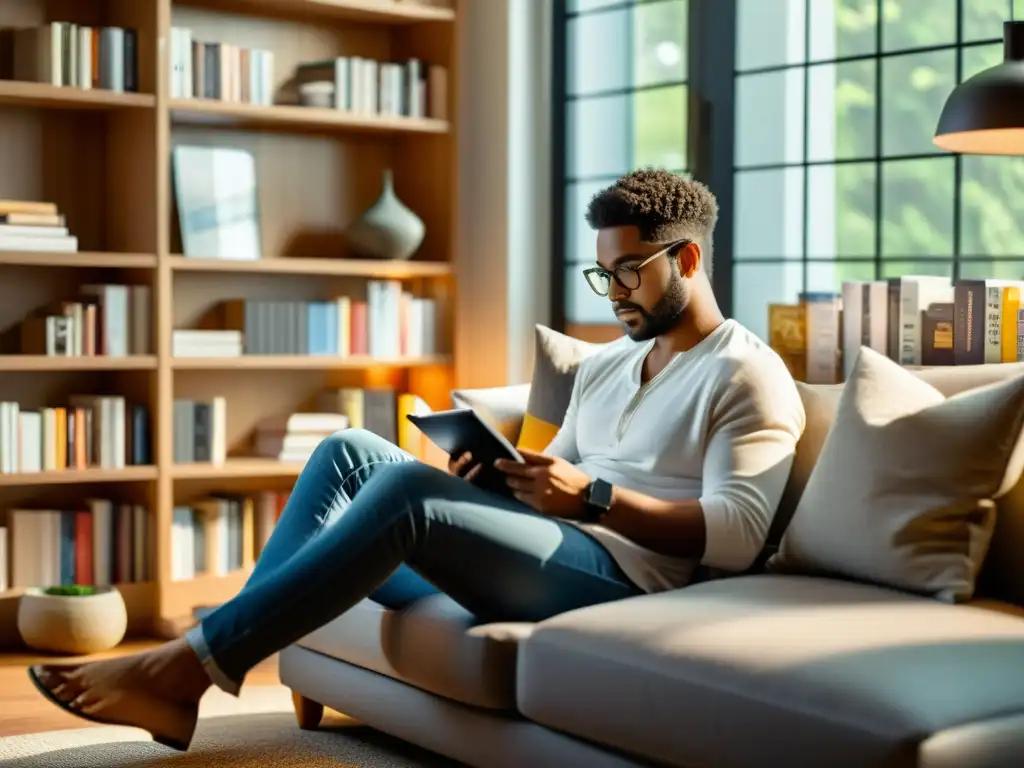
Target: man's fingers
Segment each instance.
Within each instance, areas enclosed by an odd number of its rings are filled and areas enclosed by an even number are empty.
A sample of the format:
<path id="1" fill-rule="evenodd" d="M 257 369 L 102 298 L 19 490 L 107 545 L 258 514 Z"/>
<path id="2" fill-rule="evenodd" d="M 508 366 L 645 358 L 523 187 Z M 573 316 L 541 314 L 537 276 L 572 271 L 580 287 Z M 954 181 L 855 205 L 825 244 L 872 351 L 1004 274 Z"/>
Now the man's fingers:
<path id="1" fill-rule="evenodd" d="M 510 475 L 525 477 L 530 475 L 531 466 L 506 459 L 499 459 L 495 461 L 495 466 L 498 470 Z"/>
<path id="2" fill-rule="evenodd" d="M 475 464 L 464 476 L 465 479 L 470 481 L 479 474 L 481 468 L 481 464 Z"/>
<path id="3" fill-rule="evenodd" d="M 518 449 L 521 456 L 525 459 L 528 464 L 543 465 L 549 465 L 554 462 L 554 458 L 545 454 L 525 449 Z"/>
<path id="4" fill-rule="evenodd" d="M 464 471 L 472 460 L 472 456 L 469 452 L 465 452 L 452 460 L 451 467 L 452 471 L 457 475 L 462 476 Z"/>

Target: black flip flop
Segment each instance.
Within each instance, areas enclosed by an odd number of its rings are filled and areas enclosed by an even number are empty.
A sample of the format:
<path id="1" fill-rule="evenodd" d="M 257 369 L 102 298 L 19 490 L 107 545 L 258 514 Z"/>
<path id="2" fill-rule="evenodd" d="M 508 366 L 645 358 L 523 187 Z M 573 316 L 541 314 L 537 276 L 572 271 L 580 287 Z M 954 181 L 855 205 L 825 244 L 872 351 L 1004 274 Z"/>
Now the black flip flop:
<path id="1" fill-rule="evenodd" d="M 70 707 L 68 702 L 62 701 L 40 680 L 37 666 L 29 666 L 28 671 L 28 676 L 37 690 L 52 703 L 66 712 L 82 719 L 101 725 L 124 727 L 137 727 L 111 721 L 88 714 Z M 180 751 L 187 751 L 189 745 L 174 739 L 150 733 L 154 741 L 170 748 Z"/>

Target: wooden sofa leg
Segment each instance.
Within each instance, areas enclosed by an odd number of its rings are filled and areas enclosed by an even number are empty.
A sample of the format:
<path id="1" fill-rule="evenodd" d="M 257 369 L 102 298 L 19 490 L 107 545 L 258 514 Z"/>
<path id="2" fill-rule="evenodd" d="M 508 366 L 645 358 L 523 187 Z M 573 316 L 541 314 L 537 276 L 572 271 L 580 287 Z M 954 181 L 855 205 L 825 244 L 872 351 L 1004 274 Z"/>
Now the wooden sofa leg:
<path id="1" fill-rule="evenodd" d="M 292 691 L 292 697 L 294 709 L 299 727 L 304 730 L 315 730 L 320 724 L 323 716 L 324 706 L 310 699 L 305 697 L 296 691 Z"/>

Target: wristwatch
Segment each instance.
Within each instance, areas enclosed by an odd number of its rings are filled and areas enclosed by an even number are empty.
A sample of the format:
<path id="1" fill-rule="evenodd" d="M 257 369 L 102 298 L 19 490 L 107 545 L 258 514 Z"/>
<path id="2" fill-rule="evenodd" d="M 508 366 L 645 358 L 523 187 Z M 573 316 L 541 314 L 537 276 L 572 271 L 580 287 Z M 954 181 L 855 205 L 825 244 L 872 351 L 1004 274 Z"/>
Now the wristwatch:
<path id="1" fill-rule="evenodd" d="M 583 521 L 587 523 L 598 523 L 610 509 L 612 500 L 612 485 L 603 479 L 594 479 L 587 487 L 584 494 L 585 505 L 583 515 Z"/>

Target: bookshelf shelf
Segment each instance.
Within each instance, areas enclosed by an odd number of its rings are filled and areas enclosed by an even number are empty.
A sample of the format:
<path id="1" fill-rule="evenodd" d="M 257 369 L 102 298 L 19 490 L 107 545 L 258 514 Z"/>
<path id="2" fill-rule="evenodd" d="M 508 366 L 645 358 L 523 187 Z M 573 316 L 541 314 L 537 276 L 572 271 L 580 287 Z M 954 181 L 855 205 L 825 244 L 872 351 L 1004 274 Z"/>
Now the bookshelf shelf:
<path id="1" fill-rule="evenodd" d="M 451 275 L 451 265 L 446 262 L 377 260 L 364 259 L 292 258 L 287 257 L 263 259 L 258 261 L 189 258 L 177 255 L 171 257 L 171 270 L 182 272 L 242 273 L 261 274 L 277 274 L 323 276 L 342 276 L 403 279 L 438 277 Z"/>
<path id="2" fill-rule="evenodd" d="M 173 467 L 172 476 L 177 480 L 187 480 L 245 478 L 285 478 L 298 477 L 305 464 L 294 462 L 285 462 L 264 458 L 229 458 L 224 464 L 218 465 L 208 463 L 178 464 Z"/>
<path id="3" fill-rule="evenodd" d="M 95 356 L 80 356 L 70 357 L 43 355 L 0 355 L 0 372 L 91 371 L 112 371 L 153 370 L 157 368 L 157 357 L 152 355 L 115 357 Z"/>
<path id="4" fill-rule="evenodd" d="M 290 16 L 307 17 L 313 15 L 343 20 L 396 25 L 403 25 L 427 22 L 453 22 L 456 14 L 450 9 L 409 2 L 398 3 L 393 0 L 293 0 L 189 0 L 194 5 L 229 11 L 282 14 Z"/>
<path id="5" fill-rule="evenodd" d="M 448 356 L 381 358 L 365 356 L 334 357 L 326 356 L 243 355 L 238 357 L 182 358 L 172 358 L 172 367 L 177 370 L 207 370 L 211 371 L 230 370 L 362 370 L 372 368 L 411 368 L 441 365 L 448 365 L 452 362 Z"/>
<path id="6" fill-rule="evenodd" d="M 131 93 L 124 93 L 98 89 L 84 89 L 72 87 L 55 86 L 43 83 L 36 83 L 6 80 L 0 80 L 0 105 L 33 107 L 51 109 L 89 110 L 94 109 L 154 109 L 156 102 L 155 96 L 151 94 Z"/>
<path id="7" fill-rule="evenodd" d="M 70 469 L 57 471 L 15 473 L 0 473 L 0 487 L 32 486 L 101 483 L 120 483 L 141 482 L 155 480 L 159 474 L 156 466 L 130 466 L 118 469 L 92 468 L 81 470 Z"/>
<path id="8" fill-rule="evenodd" d="M 383 117 L 356 114 L 344 111 L 322 108 L 291 106 L 263 106 L 241 103 L 233 103 L 207 99 L 173 99 L 170 104 L 172 119 L 175 124 L 237 129 L 242 128 L 322 132 L 331 131 L 382 133 L 408 133 L 445 134 L 449 128 L 447 121 L 401 117 Z"/>
<path id="9" fill-rule="evenodd" d="M 61 0 L 0 1 L 0 29 L 44 28 L 53 19 L 94 30 L 112 26 L 136 32 L 134 92 L 52 86 L 48 81 L 81 82 L 82 65 L 61 54 L 61 73 L 38 71 L 39 82 L 0 80 L 0 145 L 14 161 L 3 167 L 3 201 L 44 204 L 31 212 L 77 238 L 78 252 L 0 251 L 0 326 L 5 332 L 0 363 L 0 402 L 18 403 L 20 414 L 66 407 L 72 396 L 122 398 L 132 415 L 125 448 L 147 439 L 151 466 L 0 474 L 0 527 L 15 525 L 12 510 L 70 510 L 84 498 L 79 489 L 95 485 L 102 500 L 145 510 L 147 583 L 122 585 L 132 625 L 150 633 L 188 626 L 195 607 L 221 603 L 240 591 L 252 568 L 182 580 L 172 533 L 182 507 L 197 510 L 218 494 L 257 504 L 287 493 L 304 464 L 240 455 L 218 465 L 175 463 L 179 401 L 216 405 L 218 451 L 239 452 L 267 417 L 324 409 L 349 411 L 352 393 L 388 390 L 407 404 L 445 407 L 458 375 L 453 329 L 467 301 L 457 288 L 459 59 L 456 54 L 466 0 L 160 0 L 78 3 Z M 182 146 L 225 148 L 251 155 L 257 193 L 259 252 L 275 256 L 251 262 L 185 257 L 179 199 L 182 188 L 174 150 Z M 351 333 L 348 343 L 311 344 L 308 325 L 296 344 L 267 344 L 265 350 L 403 351 L 405 356 L 250 355 L 230 357 L 174 357 L 174 349 L 209 355 L 232 354 L 216 335 L 196 336 L 205 347 L 190 349 L 173 330 L 241 327 L 224 315 L 236 302 L 301 306 L 301 318 L 326 306 Z M 425 234 L 413 261 L 325 257 L 351 255 L 340 233 L 379 200 L 387 178 L 397 196 L 424 224 Z M 362 102 L 382 112 L 437 115 L 439 120 L 293 106 L 297 73 L 312 62 L 356 56 L 365 64 Z M 75 337 L 75 348 L 123 351 L 126 334 L 130 356 L 65 356 L 12 353 L 58 348 Z M 8 606 L 0 606 L 0 649 L 18 642 Z M 69 312 L 89 315 L 70 338 L 67 322 L 48 319 Z M 34 343 L 28 321 L 44 320 L 47 346 Z M 222 185 L 202 167 L 193 184 Z M 4 469 L 34 465 L 19 454 Z M 219 85 L 211 89 L 208 65 L 220 70 Z M 13 74 L 12 61 L 2 60 L 0 75 Z M 325 395 L 338 397 L 335 406 L 319 406 Z M 204 48 L 185 48 L 181 34 Z M 197 93 L 225 99 L 176 98 Z M 193 79 L 185 81 L 185 49 Z"/>
<path id="10" fill-rule="evenodd" d="M 251 569 L 246 568 L 220 576 L 204 574 L 192 579 L 178 580 L 168 580 L 163 584 L 161 614 L 170 619 L 177 619 L 191 614 L 195 607 L 206 605 L 216 605 L 233 597 L 240 591 L 251 573 Z"/>
<path id="11" fill-rule="evenodd" d="M 151 269 L 157 267 L 157 257 L 152 254 L 137 254 L 86 252 L 72 252 L 0 251 L 0 265 L 76 268 L 120 268 Z"/>

